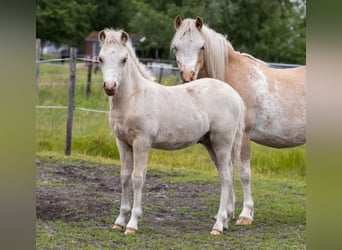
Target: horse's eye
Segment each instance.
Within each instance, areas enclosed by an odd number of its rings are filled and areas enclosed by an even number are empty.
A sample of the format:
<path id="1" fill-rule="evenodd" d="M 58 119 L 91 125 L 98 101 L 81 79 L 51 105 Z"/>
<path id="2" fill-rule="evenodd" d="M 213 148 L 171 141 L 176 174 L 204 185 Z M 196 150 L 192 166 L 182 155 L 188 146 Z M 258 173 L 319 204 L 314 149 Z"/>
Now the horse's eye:
<path id="1" fill-rule="evenodd" d="M 100 56 L 99 58 L 99 61 L 102 65 L 103 61 L 103 60 Z"/>
<path id="2" fill-rule="evenodd" d="M 122 59 L 121 63 L 124 64 L 126 63 L 127 59 L 127 57 L 126 57 Z"/>
<path id="3" fill-rule="evenodd" d="M 174 47 L 172 48 L 174 53 L 177 51 L 177 47 L 176 46 L 172 46 Z"/>
<path id="4" fill-rule="evenodd" d="M 205 48 L 204 44 L 200 49 L 200 50 L 204 50 Z"/>

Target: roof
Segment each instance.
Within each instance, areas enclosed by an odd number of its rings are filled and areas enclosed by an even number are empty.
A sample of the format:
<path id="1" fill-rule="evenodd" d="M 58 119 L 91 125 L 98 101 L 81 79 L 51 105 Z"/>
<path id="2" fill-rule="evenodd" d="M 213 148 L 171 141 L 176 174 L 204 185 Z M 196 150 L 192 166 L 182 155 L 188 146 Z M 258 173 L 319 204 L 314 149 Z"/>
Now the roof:
<path id="1" fill-rule="evenodd" d="M 85 39 L 86 42 L 97 42 L 98 40 L 98 36 L 99 32 L 97 31 L 92 31 Z"/>

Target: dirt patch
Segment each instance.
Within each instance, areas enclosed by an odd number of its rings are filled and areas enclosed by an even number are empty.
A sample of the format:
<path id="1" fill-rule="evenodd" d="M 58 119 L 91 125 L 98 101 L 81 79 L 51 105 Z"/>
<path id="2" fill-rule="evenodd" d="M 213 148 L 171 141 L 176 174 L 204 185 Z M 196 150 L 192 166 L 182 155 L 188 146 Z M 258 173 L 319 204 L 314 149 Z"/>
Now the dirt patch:
<path id="1" fill-rule="evenodd" d="M 37 159 L 36 188 L 36 217 L 43 221 L 52 221 L 61 220 L 67 222 L 89 221 L 100 227 L 110 227 L 118 215 L 119 211 L 121 195 L 120 168 L 116 166 L 98 165 L 87 162 L 79 162 L 67 164 L 45 159 Z M 143 217 L 138 226 L 166 232 L 171 232 L 175 230 L 198 232 L 208 232 L 215 221 L 209 217 L 215 213 L 219 203 L 219 183 L 202 183 L 198 184 L 184 183 L 173 183 L 166 181 L 170 174 L 163 172 L 148 170 L 146 183 L 144 187 L 143 204 Z"/>

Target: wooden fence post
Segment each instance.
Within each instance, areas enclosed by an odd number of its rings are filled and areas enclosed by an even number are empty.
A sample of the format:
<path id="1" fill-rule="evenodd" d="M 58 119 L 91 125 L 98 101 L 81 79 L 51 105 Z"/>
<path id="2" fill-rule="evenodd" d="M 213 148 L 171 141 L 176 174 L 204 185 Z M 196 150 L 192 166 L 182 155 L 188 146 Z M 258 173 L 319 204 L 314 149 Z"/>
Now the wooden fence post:
<path id="1" fill-rule="evenodd" d="M 93 65 L 92 58 L 88 57 L 91 59 L 87 62 L 88 64 L 88 69 L 87 80 L 86 93 L 86 97 L 88 98 L 90 94 L 91 90 L 91 83 L 92 67 Z"/>
<path id="2" fill-rule="evenodd" d="M 159 77 L 159 81 L 157 82 L 161 83 L 162 80 L 164 67 L 162 66 L 161 65 L 160 70 L 159 74 L 160 72 Z"/>
<path id="3" fill-rule="evenodd" d="M 37 61 L 40 61 L 41 51 L 41 41 L 40 39 L 36 39 L 36 95 L 38 98 L 39 94 L 39 74 L 40 62 Z"/>
<path id="4" fill-rule="evenodd" d="M 71 150 L 72 130 L 73 115 L 74 105 L 75 82 L 76 76 L 76 67 L 77 53 L 77 49 L 75 48 L 70 48 L 70 70 L 69 75 L 70 73 L 69 93 L 69 101 L 67 118 L 66 133 L 66 140 L 65 155 L 70 155 Z"/>

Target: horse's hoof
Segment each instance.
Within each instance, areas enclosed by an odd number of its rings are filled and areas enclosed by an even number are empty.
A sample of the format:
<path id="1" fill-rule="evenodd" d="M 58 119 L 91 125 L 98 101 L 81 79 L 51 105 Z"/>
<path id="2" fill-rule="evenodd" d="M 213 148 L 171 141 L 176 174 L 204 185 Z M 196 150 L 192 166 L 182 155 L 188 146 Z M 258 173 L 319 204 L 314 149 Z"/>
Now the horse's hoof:
<path id="1" fill-rule="evenodd" d="M 125 235 L 131 234 L 135 234 L 136 230 L 137 229 L 130 228 L 126 228 Z"/>
<path id="2" fill-rule="evenodd" d="M 252 224 L 252 220 L 250 218 L 244 217 L 238 217 L 240 218 L 236 221 L 236 225 L 250 225 Z"/>
<path id="3" fill-rule="evenodd" d="M 114 224 L 112 228 L 116 230 L 121 231 L 123 230 L 123 226 L 122 226 L 118 224 Z"/>
<path id="4" fill-rule="evenodd" d="M 213 235 L 220 235 L 221 233 L 221 232 L 215 229 L 213 229 L 210 234 Z"/>

